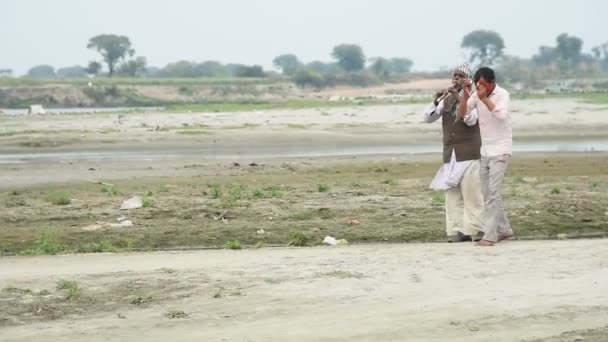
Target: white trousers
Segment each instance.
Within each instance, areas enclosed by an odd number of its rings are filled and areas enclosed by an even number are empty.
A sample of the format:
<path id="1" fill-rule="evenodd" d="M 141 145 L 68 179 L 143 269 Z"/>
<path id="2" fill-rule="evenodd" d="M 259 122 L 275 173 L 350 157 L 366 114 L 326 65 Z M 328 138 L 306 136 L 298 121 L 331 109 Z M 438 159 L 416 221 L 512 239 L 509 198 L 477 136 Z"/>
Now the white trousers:
<path id="1" fill-rule="evenodd" d="M 474 235 L 481 230 L 481 219 L 484 208 L 484 201 L 482 193 L 480 177 L 480 161 L 475 159 L 467 169 L 460 183 L 456 186 L 446 190 L 445 206 L 446 214 L 446 232 L 448 236 L 455 235 L 460 232 L 466 235 Z"/>

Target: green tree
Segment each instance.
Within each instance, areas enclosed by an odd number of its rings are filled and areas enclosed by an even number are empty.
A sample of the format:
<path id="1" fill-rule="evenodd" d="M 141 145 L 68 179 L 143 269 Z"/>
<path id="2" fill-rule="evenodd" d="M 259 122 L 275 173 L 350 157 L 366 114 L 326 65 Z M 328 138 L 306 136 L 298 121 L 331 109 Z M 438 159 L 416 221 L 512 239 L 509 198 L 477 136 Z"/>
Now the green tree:
<path id="1" fill-rule="evenodd" d="M 539 52 L 535 55 L 533 57 L 533 62 L 538 65 L 548 65 L 553 63 L 557 61 L 557 55 L 556 50 L 554 47 L 544 46 L 540 46 L 539 48 Z"/>
<path id="2" fill-rule="evenodd" d="M 280 69 L 284 75 L 294 75 L 302 64 L 296 56 L 292 54 L 284 54 L 274 58 L 273 62 L 274 66 Z"/>
<path id="3" fill-rule="evenodd" d="M 77 65 L 75 66 L 61 68 L 57 70 L 57 76 L 61 77 L 70 78 L 75 78 L 84 77 L 86 74 L 85 68 Z"/>
<path id="4" fill-rule="evenodd" d="M 266 77 L 266 75 L 262 67 L 258 65 L 255 65 L 251 66 L 241 65 L 236 71 L 235 75 L 238 77 L 244 77 L 259 78 Z"/>
<path id="5" fill-rule="evenodd" d="M 391 64 L 389 60 L 385 58 L 381 57 L 376 57 L 371 59 L 372 65 L 371 63 L 370 69 L 375 75 L 381 79 L 385 80 L 389 78 L 391 73 Z"/>
<path id="6" fill-rule="evenodd" d="M 194 67 L 194 71 L 197 76 L 208 77 L 212 77 L 225 76 L 227 73 L 223 65 L 216 61 L 207 61 L 198 64 Z"/>
<path id="7" fill-rule="evenodd" d="M 49 65 L 39 65 L 33 67 L 28 70 L 27 75 L 27 76 L 35 78 L 49 78 L 56 77 L 55 68 Z"/>
<path id="8" fill-rule="evenodd" d="M 85 72 L 90 75 L 95 76 L 101 71 L 102 67 L 101 63 L 100 63 L 96 61 L 90 61 L 88 65 L 85 69 Z"/>
<path id="9" fill-rule="evenodd" d="M 327 75 L 328 74 L 337 74 L 343 71 L 341 70 L 340 66 L 336 63 L 326 63 L 319 61 L 313 61 L 305 65 L 306 70 L 307 69 L 312 70 L 318 73 Z"/>
<path id="10" fill-rule="evenodd" d="M 323 76 L 319 73 L 313 70 L 307 69 L 301 69 L 294 75 L 294 82 L 298 87 L 302 88 L 311 87 L 316 89 L 320 89 L 324 87 L 324 80 Z"/>
<path id="11" fill-rule="evenodd" d="M 407 58 L 400 58 L 396 57 L 389 60 L 391 73 L 392 72 L 396 74 L 407 74 L 411 71 L 410 70 L 413 65 L 413 61 Z"/>
<path id="12" fill-rule="evenodd" d="M 119 73 L 125 75 L 133 77 L 141 76 L 141 75 L 145 74 L 147 66 L 147 61 L 145 57 L 140 57 L 127 61 L 119 66 Z"/>
<path id="13" fill-rule="evenodd" d="M 608 71 L 608 42 L 605 43 L 600 45 L 592 48 L 593 57 L 598 61 L 601 67 L 604 71 Z"/>
<path id="14" fill-rule="evenodd" d="M 96 36 L 90 39 L 87 48 L 97 50 L 102 56 L 108 67 L 109 73 L 109 77 L 113 76 L 115 69 L 115 67 L 119 61 L 124 60 L 127 56 L 130 57 L 134 55 L 135 51 L 131 46 L 129 38 L 125 36 L 111 35 L 104 34 Z"/>
<path id="15" fill-rule="evenodd" d="M 486 30 L 477 30 L 469 33 L 464 37 L 460 47 L 464 48 L 468 56 L 469 64 L 477 66 L 488 66 L 493 64 L 497 59 L 503 55 L 503 51 L 505 47 L 502 37 L 497 32 Z"/>
<path id="16" fill-rule="evenodd" d="M 558 57 L 562 70 L 571 70 L 576 68 L 582 57 L 581 52 L 583 43 L 582 39 L 574 36 L 570 36 L 565 33 L 563 33 L 556 37 L 557 45 L 555 51 L 557 57 Z"/>
<path id="17" fill-rule="evenodd" d="M 189 61 L 183 60 L 167 64 L 162 70 L 162 75 L 166 77 L 195 77 L 195 64 Z"/>
<path id="18" fill-rule="evenodd" d="M 342 44 L 334 47 L 331 56 L 336 59 L 340 67 L 347 72 L 351 72 L 358 71 L 363 69 L 365 64 L 365 56 L 362 49 L 359 45 L 351 44 Z"/>

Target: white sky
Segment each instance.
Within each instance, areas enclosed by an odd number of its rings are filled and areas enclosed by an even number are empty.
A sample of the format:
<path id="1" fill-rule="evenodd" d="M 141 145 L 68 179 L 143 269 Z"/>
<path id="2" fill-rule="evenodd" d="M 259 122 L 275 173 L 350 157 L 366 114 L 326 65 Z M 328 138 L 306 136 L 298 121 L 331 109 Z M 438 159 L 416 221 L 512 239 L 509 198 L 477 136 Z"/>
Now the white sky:
<path id="1" fill-rule="evenodd" d="M 1 44 L 0 69 L 11 68 L 18 75 L 25 73 L 32 65 L 49 64 L 57 68 L 76 64 L 85 65 L 90 60 L 99 58 L 94 51 L 85 48 L 90 37 L 100 34 L 120 34 L 130 37 L 137 55 L 147 56 L 149 65 L 161 67 L 178 60 L 204 61 L 215 60 L 225 63 L 259 64 L 272 69 L 272 59 L 279 54 L 294 53 L 304 62 L 315 60 L 329 61 L 333 46 L 343 43 L 361 44 L 366 56 L 407 57 L 414 61 L 414 70 L 435 70 L 442 66 L 451 66 L 460 62 L 463 56 L 460 44 L 464 35 L 475 29 L 495 30 L 504 37 L 507 54 L 530 58 L 541 45 L 555 45 L 555 37 L 563 32 L 580 37 L 584 40 L 583 51 L 588 52 L 592 47 L 608 41 L 608 1 L 596 0 L 537 0 L 472 1 L 338 0 L 164 0 L 2 0 L 0 10 L 0 40 Z"/>

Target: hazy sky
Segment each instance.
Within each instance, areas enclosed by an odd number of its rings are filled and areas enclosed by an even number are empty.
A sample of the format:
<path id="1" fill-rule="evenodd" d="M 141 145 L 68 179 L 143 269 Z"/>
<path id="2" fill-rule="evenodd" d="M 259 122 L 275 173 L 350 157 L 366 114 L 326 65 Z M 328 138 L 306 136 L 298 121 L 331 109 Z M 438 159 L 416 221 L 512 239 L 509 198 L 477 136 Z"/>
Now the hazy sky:
<path id="1" fill-rule="evenodd" d="M 584 39 L 583 50 L 588 52 L 594 46 L 608 41 L 608 0 L 552 0 L 455 1 L 437 0 L 412 1 L 400 0 L 128 0 L 1 0 L 0 15 L 0 69 L 11 67 L 18 76 L 35 64 L 51 64 L 57 68 L 76 64 L 85 65 L 90 60 L 99 58 L 96 52 L 85 48 L 90 37 L 105 33 L 126 35 L 131 39 L 137 55 L 147 56 L 149 65 L 161 67 L 177 60 L 205 61 L 214 60 L 226 63 L 260 64 L 267 68 L 272 68 L 272 59 L 279 54 L 294 53 L 304 62 L 315 60 L 330 61 L 332 47 L 341 43 L 355 43 L 362 46 L 366 56 L 407 57 L 414 60 L 414 70 L 435 70 L 440 67 L 459 63 L 463 56 L 460 44 L 465 34 L 476 29 L 488 29 L 498 31 L 505 41 L 507 54 L 529 57 L 536 53 L 540 45 L 554 45 L 556 35 L 565 32 Z"/>

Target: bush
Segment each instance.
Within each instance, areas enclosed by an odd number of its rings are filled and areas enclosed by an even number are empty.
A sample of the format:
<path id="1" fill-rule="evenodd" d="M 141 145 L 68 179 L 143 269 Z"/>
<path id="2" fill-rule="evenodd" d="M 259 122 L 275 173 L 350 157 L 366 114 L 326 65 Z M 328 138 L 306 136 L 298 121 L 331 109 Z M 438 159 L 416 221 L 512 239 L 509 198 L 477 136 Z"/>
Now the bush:
<path id="1" fill-rule="evenodd" d="M 308 69 L 302 69 L 296 73 L 293 80 L 296 85 L 301 88 L 305 88 L 309 87 L 317 89 L 321 89 L 325 87 L 325 82 L 324 77 L 320 74 L 312 70 Z"/>

